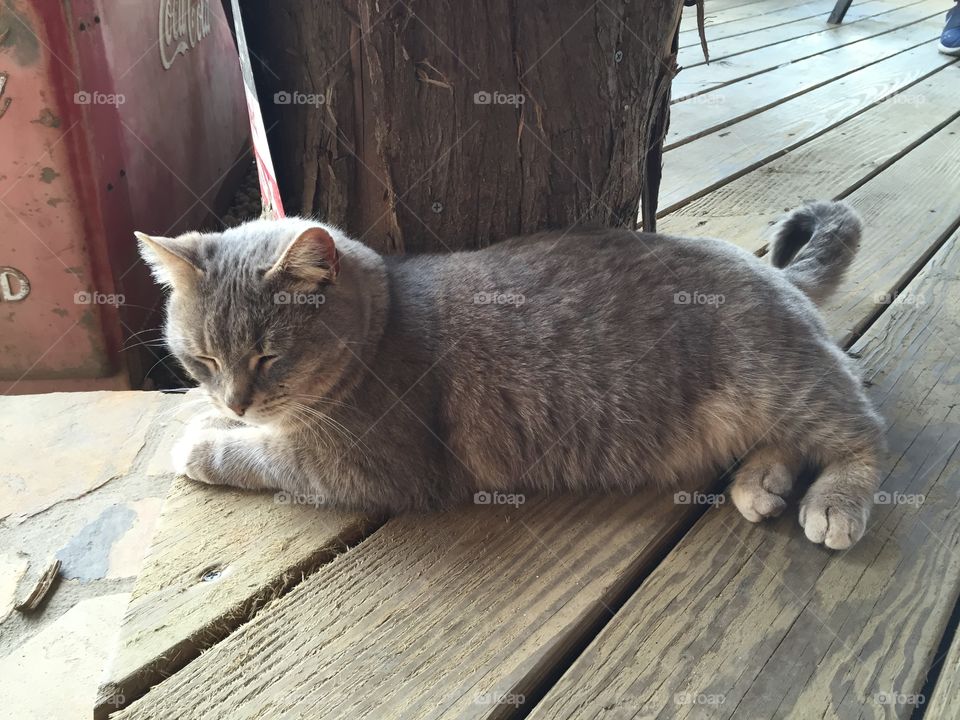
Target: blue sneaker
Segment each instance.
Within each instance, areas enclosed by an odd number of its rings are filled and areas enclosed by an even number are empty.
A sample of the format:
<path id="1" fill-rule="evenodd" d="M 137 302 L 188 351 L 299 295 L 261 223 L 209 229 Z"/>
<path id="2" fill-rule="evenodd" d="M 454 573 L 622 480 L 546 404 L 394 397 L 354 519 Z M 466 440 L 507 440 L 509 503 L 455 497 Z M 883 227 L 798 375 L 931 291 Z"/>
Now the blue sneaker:
<path id="1" fill-rule="evenodd" d="M 945 26 L 940 38 L 938 49 L 942 53 L 955 56 L 960 56 L 960 5 L 957 5 L 947 13 Z"/>

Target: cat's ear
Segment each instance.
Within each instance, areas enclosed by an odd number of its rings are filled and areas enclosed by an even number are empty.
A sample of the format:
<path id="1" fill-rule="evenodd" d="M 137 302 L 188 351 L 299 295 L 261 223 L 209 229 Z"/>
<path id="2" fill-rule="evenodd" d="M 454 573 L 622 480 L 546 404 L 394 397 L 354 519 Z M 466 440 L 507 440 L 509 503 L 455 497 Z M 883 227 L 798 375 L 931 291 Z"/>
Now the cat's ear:
<path id="1" fill-rule="evenodd" d="M 280 257 L 267 273 L 265 277 L 282 276 L 312 284 L 334 281 L 339 273 L 339 255 L 331 234 L 321 227 L 312 227 L 299 234 L 284 250 Z"/>
<path id="2" fill-rule="evenodd" d="M 175 238 L 150 236 L 140 232 L 135 232 L 139 245 L 141 254 L 159 283 L 181 289 L 191 286 L 203 273 L 200 267 L 198 256 L 199 233 L 192 233 Z"/>

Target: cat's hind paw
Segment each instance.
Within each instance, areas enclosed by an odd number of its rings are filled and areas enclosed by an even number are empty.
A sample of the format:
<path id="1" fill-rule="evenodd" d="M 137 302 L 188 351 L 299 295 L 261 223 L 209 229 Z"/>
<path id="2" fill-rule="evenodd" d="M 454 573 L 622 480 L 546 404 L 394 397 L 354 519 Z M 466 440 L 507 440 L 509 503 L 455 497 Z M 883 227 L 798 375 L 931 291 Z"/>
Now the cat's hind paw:
<path id="1" fill-rule="evenodd" d="M 849 548 L 862 538 L 865 532 L 871 504 L 852 497 L 842 497 L 826 495 L 818 495 L 812 490 L 800 505 L 799 520 L 807 538 L 814 543 L 823 544 L 830 549 L 843 550 Z"/>
<path id="2" fill-rule="evenodd" d="M 731 489 L 731 497 L 734 504 L 743 516 L 751 522 L 760 522 L 767 518 L 779 516 L 787 506 L 787 498 L 793 486 L 793 476 L 783 463 L 774 463 L 769 465 L 759 464 L 747 464 L 738 471 Z"/>

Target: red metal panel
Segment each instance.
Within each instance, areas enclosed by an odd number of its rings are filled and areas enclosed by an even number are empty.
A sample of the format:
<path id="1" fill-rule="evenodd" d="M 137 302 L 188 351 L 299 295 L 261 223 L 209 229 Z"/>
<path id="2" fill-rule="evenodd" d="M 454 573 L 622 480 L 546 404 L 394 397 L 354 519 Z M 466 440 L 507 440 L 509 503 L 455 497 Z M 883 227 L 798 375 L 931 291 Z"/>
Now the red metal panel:
<path id="1" fill-rule="evenodd" d="M 0 10 L 0 73 L 7 73 L 0 102 L 0 206 L 4 232 L 0 239 L 0 297 L 1 346 L 0 393 L 137 385 L 143 370 L 135 354 L 121 351 L 126 338 L 156 320 L 159 295 L 138 258 L 132 233 L 135 228 L 154 234 L 175 234 L 207 223 L 231 174 L 248 143 L 245 106 L 235 51 L 222 8 L 216 0 L 76 1 L 10 0 Z M 29 281 L 29 293 L 23 296 L 21 277 Z"/>

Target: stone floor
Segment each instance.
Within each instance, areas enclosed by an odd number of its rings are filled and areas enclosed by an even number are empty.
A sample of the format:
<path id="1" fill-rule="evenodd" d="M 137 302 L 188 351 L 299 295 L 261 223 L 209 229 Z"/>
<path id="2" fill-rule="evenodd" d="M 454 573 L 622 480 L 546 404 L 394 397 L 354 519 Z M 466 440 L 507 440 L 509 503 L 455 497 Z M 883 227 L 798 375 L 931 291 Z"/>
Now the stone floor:
<path id="1" fill-rule="evenodd" d="M 96 688 L 112 647 L 131 590 L 149 545 L 171 477 L 155 458 L 156 450 L 168 437 L 147 436 L 148 420 L 163 409 L 167 396 L 154 392 L 156 413 L 144 413 L 143 392 L 0 397 L 0 437 L 4 439 L 3 468 L 0 485 L 0 697 L 4 698 L 2 715 L 13 718 L 89 718 Z M 50 559 L 61 559 L 61 576 L 44 602 L 34 611 L 26 614 L 14 609 L 14 603 L 28 592 Z M 77 417 L 97 417 L 96 423 L 78 424 Z M 73 404 L 85 403 L 83 415 L 71 411 Z"/>

